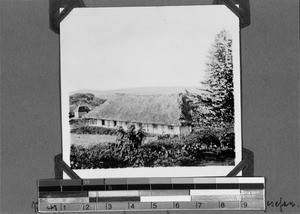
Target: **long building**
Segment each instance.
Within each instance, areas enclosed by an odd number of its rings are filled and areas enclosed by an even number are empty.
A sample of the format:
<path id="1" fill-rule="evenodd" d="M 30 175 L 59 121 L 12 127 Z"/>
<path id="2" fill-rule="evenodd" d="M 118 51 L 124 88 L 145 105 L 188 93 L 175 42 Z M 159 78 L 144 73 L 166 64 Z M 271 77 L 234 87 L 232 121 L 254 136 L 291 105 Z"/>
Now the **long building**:
<path id="1" fill-rule="evenodd" d="M 94 126 L 110 128 L 116 128 L 123 127 L 126 131 L 129 124 L 134 124 L 137 128 L 142 127 L 146 132 L 155 134 L 185 135 L 191 133 L 191 117 L 190 113 L 191 111 L 187 101 L 186 97 L 181 94 L 165 95 L 139 95 L 119 94 L 108 100 L 106 102 L 83 116 L 84 118 L 89 119 L 89 125 Z"/>

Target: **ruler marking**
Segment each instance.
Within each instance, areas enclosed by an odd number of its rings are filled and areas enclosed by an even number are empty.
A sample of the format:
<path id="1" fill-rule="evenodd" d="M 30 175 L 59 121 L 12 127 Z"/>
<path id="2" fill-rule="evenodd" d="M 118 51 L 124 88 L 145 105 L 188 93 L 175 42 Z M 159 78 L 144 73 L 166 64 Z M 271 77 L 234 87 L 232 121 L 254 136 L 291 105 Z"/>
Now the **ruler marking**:
<path id="1" fill-rule="evenodd" d="M 137 178 L 131 179 L 95 179 L 61 180 L 38 180 L 37 185 L 39 190 L 38 195 L 39 212 L 49 212 L 53 213 L 64 212 L 100 211 L 143 210 L 219 210 L 265 210 L 265 184 L 264 178 L 254 179 L 256 178 L 230 178 L 219 178 L 159 178 L 141 179 Z"/>

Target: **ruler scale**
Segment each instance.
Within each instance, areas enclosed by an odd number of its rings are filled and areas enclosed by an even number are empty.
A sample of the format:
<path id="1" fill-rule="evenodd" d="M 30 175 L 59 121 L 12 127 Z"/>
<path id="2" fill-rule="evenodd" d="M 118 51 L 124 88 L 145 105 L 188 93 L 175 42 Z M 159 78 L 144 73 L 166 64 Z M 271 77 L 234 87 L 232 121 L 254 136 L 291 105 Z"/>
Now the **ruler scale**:
<path id="1" fill-rule="evenodd" d="M 62 212 L 96 212 L 113 210 L 120 211 L 165 210 L 233 210 L 265 210 L 265 181 L 263 177 L 210 177 L 198 178 L 144 178 L 92 179 L 58 180 L 52 179 L 38 180 L 38 194 L 39 212 L 49 213 Z"/>

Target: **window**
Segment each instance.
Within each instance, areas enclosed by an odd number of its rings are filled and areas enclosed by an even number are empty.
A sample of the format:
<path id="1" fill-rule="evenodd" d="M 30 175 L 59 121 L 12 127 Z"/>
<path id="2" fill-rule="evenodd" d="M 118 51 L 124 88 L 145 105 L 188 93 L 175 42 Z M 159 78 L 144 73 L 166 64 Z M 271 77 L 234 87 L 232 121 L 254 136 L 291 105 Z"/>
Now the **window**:
<path id="1" fill-rule="evenodd" d="M 174 127 L 173 126 L 169 126 L 167 127 L 171 130 L 174 130 Z"/>
<path id="2" fill-rule="evenodd" d="M 101 120 L 101 123 L 104 127 L 105 123 L 105 120 Z"/>
<path id="3" fill-rule="evenodd" d="M 156 129 L 158 126 L 155 124 L 153 124 L 153 128 Z"/>
<path id="4" fill-rule="evenodd" d="M 116 126 L 117 126 L 117 121 L 113 121 L 113 125 Z"/>

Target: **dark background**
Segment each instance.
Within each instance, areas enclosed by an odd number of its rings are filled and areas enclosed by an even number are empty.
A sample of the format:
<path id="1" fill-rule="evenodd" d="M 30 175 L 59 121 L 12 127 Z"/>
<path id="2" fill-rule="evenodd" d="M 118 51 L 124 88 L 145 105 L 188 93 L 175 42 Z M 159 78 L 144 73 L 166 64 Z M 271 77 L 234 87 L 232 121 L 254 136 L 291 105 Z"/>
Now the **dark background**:
<path id="1" fill-rule="evenodd" d="M 59 81 L 59 36 L 49 29 L 48 6 L 49 2 L 45 0 L 0 0 L 1 14 L 1 151 L 1 213 L 33 213 L 31 202 L 37 200 L 37 191 L 36 180 L 43 178 L 54 178 L 54 156 L 61 152 L 60 100 Z M 285 213 L 299 213 L 300 196 L 299 153 L 299 46 L 299 0 L 250 0 L 251 18 L 251 25 L 241 30 L 242 75 L 243 146 L 253 151 L 255 155 L 255 176 L 265 176 L 267 185 L 266 198 L 271 201 L 277 201 L 281 197 L 288 202 L 293 200 L 297 205 L 293 207 L 284 208 Z M 120 0 L 111 1 L 103 0 L 100 5 L 120 5 L 132 4 L 146 5 L 150 3 L 156 5 L 171 5 L 202 2 L 194 0 L 155 0 L 151 1 L 133 0 L 124 1 Z M 281 212 L 278 208 L 268 207 L 268 213 Z M 206 213 L 220 213 L 211 211 Z M 189 211 L 185 213 L 197 213 Z"/>

